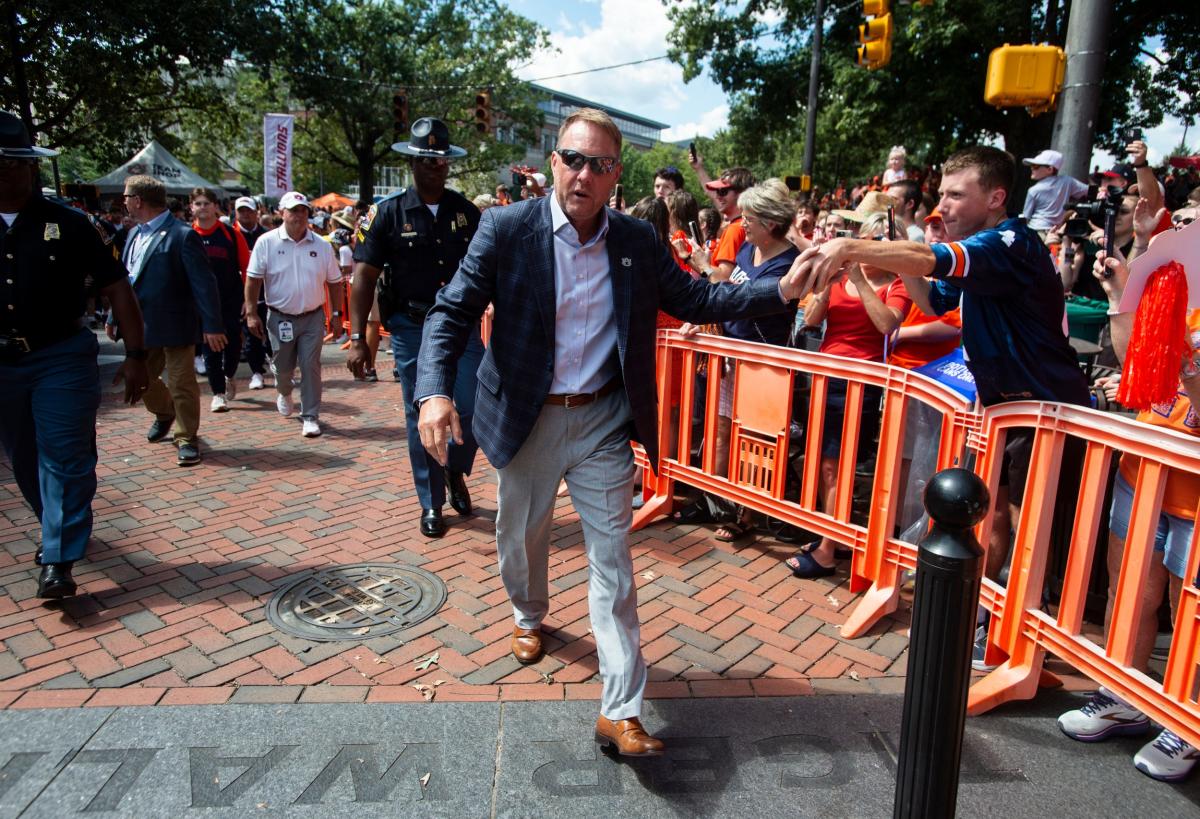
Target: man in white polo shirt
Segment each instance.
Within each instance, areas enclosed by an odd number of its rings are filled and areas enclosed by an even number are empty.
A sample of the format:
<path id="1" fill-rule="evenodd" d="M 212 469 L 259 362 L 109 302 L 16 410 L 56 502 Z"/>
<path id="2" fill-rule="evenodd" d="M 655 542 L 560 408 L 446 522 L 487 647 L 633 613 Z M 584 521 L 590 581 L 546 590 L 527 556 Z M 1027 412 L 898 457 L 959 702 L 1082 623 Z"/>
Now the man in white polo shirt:
<path id="1" fill-rule="evenodd" d="M 260 289 L 265 288 L 265 299 L 268 309 L 266 327 L 274 354 L 278 411 L 285 417 L 292 414 L 293 371 L 299 365 L 300 373 L 302 436 L 315 437 L 322 433 L 318 422 L 321 388 L 320 358 L 324 331 L 325 290 L 328 286 L 330 304 L 342 304 L 342 274 L 331 245 L 309 230 L 310 206 L 306 197 L 299 192 L 287 192 L 280 201 L 284 224 L 261 236 L 254 246 L 247 272 L 245 305 L 257 305 Z M 252 309 L 246 316 L 247 329 L 261 339 L 263 335 L 263 322 Z"/>

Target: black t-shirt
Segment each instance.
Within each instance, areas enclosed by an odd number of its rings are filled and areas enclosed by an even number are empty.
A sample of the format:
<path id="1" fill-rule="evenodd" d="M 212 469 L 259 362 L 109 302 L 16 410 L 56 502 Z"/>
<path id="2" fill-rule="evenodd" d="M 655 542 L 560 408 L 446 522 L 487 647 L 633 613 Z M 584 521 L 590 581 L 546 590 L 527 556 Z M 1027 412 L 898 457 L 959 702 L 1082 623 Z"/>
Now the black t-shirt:
<path id="1" fill-rule="evenodd" d="M 432 304 L 438 292 L 454 275 L 478 226 L 480 212 L 472 203 L 453 190 L 446 189 L 437 205 L 436 217 L 413 188 L 373 205 L 364 224 L 359 231 L 353 259 L 381 269 L 386 265 L 391 265 L 392 296 Z"/>
<path id="2" fill-rule="evenodd" d="M 110 238 L 81 212 L 47 200 L 35 193 L 18 214 L 12 225 L 0 232 L 0 334 L 37 338 L 67 335 L 85 311 L 89 288 L 102 289 L 126 276 L 126 271 Z"/>

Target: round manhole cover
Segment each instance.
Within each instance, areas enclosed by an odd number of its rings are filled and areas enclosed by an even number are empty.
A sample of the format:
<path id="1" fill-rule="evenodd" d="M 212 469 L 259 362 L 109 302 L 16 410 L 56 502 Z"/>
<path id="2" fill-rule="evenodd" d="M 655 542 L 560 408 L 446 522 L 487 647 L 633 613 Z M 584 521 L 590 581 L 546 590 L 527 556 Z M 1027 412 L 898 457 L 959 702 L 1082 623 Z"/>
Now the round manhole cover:
<path id="1" fill-rule="evenodd" d="M 387 564 L 368 563 L 346 565 L 305 573 L 298 576 L 274 594 L 267 606 L 267 618 L 278 628 L 292 635 L 315 641 L 362 640 L 385 635 L 416 625 L 436 613 L 447 599 L 446 586 L 436 575 L 421 569 Z"/>

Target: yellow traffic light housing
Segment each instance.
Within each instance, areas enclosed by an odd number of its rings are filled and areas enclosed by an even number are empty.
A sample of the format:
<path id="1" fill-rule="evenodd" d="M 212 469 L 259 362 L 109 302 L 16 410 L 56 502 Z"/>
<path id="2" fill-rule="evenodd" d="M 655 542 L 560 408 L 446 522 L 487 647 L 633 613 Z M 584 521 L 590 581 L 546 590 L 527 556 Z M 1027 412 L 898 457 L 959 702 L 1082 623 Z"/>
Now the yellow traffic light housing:
<path id="1" fill-rule="evenodd" d="M 474 123 L 477 131 L 483 134 L 489 133 L 492 129 L 491 92 L 487 90 L 480 90 L 475 96 Z"/>
<path id="2" fill-rule="evenodd" d="M 863 15 L 866 17 L 881 17 L 890 13 L 890 0 L 863 0 Z"/>
<path id="3" fill-rule="evenodd" d="M 984 96 L 985 102 L 996 107 L 1028 107 L 1031 114 L 1037 115 L 1055 107 L 1065 72 L 1065 55 L 1062 49 L 1051 45 L 1023 45 L 1015 46 L 1006 44 L 993 50 L 989 57 Z"/>
<path id="4" fill-rule="evenodd" d="M 890 61 L 892 48 L 893 26 L 891 13 L 883 13 L 868 20 L 858 27 L 860 44 L 857 50 L 857 64 L 872 70 L 883 67 Z M 884 0 L 878 7 L 886 8 L 888 3 Z M 867 0 L 864 4 L 864 10 L 871 2 Z"/>

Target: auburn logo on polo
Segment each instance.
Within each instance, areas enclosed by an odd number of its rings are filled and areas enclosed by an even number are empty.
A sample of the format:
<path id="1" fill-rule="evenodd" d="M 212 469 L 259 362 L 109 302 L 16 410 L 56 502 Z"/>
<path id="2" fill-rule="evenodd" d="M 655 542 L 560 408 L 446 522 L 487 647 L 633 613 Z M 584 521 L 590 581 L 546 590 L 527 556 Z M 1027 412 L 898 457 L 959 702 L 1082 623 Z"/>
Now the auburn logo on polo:
<path id="1" fill-rule="evenodd" d="M 310 257 L 315 258 L 316 258 L 318 254 L 317 253 L 316 251 L 310 251 L 309 253 Z"/>

